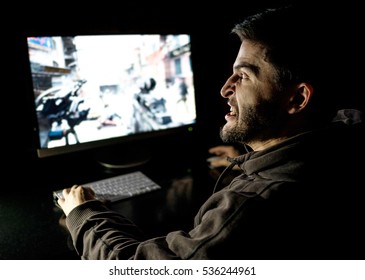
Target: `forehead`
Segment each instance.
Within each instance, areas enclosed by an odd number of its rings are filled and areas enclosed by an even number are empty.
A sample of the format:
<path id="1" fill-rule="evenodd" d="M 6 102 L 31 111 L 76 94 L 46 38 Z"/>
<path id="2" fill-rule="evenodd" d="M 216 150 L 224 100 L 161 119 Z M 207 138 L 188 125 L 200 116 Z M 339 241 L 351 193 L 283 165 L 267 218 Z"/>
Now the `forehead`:
<path id="1" fill-rule="evenodd" d="M 243 40 L 240 46 L 239 51 L 236 58 L 235 65 L 237 64 L 241 64 L 243 62 L 261 67 L 266 67 L 270 66 L 266 59 L 266 48 L 261 44 L 251 41 L 247 40 Z"/>

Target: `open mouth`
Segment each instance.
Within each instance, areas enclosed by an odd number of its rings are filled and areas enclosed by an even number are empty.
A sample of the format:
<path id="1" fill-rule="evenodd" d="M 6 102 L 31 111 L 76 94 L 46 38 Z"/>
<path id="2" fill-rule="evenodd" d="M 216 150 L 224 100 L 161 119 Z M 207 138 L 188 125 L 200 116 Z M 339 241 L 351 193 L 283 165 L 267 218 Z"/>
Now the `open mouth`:
<path id="1" fill-rule="evenodd" d="M 237 114 L 236 109 L 234 107 L 230 107 L 230 112 L 227 114 L 230 116 L 236 116 Z"/>

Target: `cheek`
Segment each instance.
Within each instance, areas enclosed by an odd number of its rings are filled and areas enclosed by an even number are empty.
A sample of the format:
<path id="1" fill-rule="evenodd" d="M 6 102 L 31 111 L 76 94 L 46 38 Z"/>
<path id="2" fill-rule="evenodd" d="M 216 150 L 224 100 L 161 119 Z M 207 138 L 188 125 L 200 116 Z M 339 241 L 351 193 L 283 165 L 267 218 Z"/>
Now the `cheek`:
<path id="1" fill-rule="evenodd" d="M 257 104 L 259 95 L 256 92 L 256 91 L 251 88 L 245 88 L 247 89 L 242 89 L 242 90 L 236 93 L 237 106 L 238 108 L 245 107 Z"/>

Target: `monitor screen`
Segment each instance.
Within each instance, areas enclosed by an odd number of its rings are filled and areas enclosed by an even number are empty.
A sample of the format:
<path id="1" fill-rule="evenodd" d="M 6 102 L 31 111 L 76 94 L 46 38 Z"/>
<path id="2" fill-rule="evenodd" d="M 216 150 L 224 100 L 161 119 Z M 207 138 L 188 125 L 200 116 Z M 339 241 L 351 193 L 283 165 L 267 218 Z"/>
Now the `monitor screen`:
<path id="1" fill-rule="evenodd" d="M 96 34 L 98 35 L 49 36 L 27 37 L 30 70 L 34 97 L 34 108 L 36 119 L 37 156 L 42 158 L 130 141 L 151 137 L 181 129 L 190 130 L 196 121 L 196 106 L 193 71 L 191 56 L 191 36 L 187 34 Z"/>

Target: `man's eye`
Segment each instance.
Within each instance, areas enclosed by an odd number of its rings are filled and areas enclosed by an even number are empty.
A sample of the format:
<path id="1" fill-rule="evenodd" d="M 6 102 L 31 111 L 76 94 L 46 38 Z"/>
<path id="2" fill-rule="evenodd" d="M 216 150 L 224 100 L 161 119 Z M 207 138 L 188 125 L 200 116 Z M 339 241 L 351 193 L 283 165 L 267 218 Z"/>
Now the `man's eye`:
<path id="1" fill-rule="evenodd" d="M 242 79 L 249 79 L 249 77 L 246 73 L 242 73 L 241 78 Z"/>
<path id="2" fill-rule="evenodd" d="M 239 77 L 238 81 L 248 80 L 249 78 L 249 76 L 247 74 L 243 73 L 239 75 Z"/>

